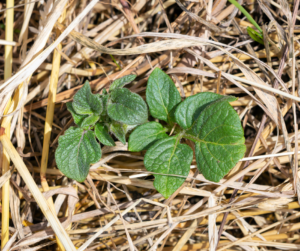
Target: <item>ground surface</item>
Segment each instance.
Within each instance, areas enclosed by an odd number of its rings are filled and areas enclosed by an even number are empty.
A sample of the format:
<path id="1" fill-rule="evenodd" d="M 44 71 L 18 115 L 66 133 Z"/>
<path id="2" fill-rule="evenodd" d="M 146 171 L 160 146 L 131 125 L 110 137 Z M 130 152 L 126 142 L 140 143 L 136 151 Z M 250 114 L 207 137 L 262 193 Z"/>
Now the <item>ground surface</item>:
<path id="1" fill-rule="evenodd" d="M 232 4 L 224 0 L 190 1 L 178 2 L 174 0 L 103 1 L 67 0 L 32 2 L 28 0 L 14 2 L 9 0 L 0 6 L 2 19 L 0 29 L 1 40 L 2 82 L 0 88 L 0 113 L 11 115 L 3 117 L 1 122 L 7 136 L 0 135 L 2 172 L 0 183 L 2 188 L 1 207 L 2 216 L 1 243 L 3 250 L 75 250 L 74 246 L 83 250 L 272 250 L 300 250 L 299 233 L 300 226 L 298 164 L 298 142 L 299 104 L 299 19 L 298 13 L 299 1 L 253 1 L 249 0 L 240 2 L 264 31 L 264 45 L 252 40 L 247 33 L 247 26 L 254 27 Z M 199 92 L 211 92 L 239 97 L 231 104 L 239 115 L 245 134 L 247 151 L 244 157 L 254 157 L 247 161 L 241 161 L 217 184 L 207 180 L 197 171 L 195 159 L 186 182 L 167 201 L 153 187 L 154 177 L 145 169 L 143 161 L 145 152 L 130 153 L 127 146 L 116 140 L 116 147 L 102 147 L 103 157 L 91 170 L 87 180 L 81 184 L 62 175 L 56 167 L 54 154 L 58 144 L 58 139 L 74 122 L 64 103 L 70 101 L 85 81 L 89 80 L 94 93 L 102 93 L 104 88 L 108 89 L 113 80 L 129 74 L 136 74 L 137 78 L 128 88 L 144 97 L 149 75 L 154 67 L 162 69 L 172 78 L 183 99 Z M 274 154 L 287 152 L 292 154 L 279 156 Z M 62 224 L 57 221 L 54 206 Z M 157 41 L 170 41 L 158 46 Z"/>

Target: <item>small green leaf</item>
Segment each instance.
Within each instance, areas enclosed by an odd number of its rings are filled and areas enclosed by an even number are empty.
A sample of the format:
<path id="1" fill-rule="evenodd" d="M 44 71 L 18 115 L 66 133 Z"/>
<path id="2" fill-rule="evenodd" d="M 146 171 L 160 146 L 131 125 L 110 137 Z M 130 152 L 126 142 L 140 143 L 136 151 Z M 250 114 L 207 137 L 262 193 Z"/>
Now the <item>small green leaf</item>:
<path id="1" fill-rule="evenodd" d="M 124 87 L 125 85 L 131 83 L 136 77 L 136 75 L 129 75 L 125 76 L 121 78 L 117 79 L 112 83 L 110 87 L 110 91 L 114 90 L 115 89 Z"/>
<path id="2" fill-rule="evenodd" d="M 77 114 L 85 115 L 86 114 L 95 114 L 100 115 L 102 111 L 103 107 L 102 100 L 101 100 L 99 95 L 96 95 L 92 94 L 90 86 L 88 81 L 86 81 L 82 88 L 75 94 L 72 105 L 74 109 Z"/>
<path id="3" fill-rule="evenodd" d="M 80 127 L 82 127 L 81 125 L 84 120 L 87 116 L 88 115 L 81 115 L 77 114 L 73 108 L 72 103 L 73 102 L 69 102 L 67 103 L 66 103 L 68 111 L 71 113 L 75 123 L 76 124 Z"/>
<path id="4" fill-rule="evenodd" d="M 110 95 L 108 94 L 102 94 L 101 97 L 104 109 L 103 113 L 106 112 L 107 103 L 109 99 Z"/>
<path id="5" fill-rule="evenodd" d="M 201 113 L 191 131 L 195 135 L 185 135 L 183 136 L 195 142 L 195 151 L 197 164 L 198 168 L 202 173 L 206 179 L 216 182 L 219 182 L 236 164 L 244 155 L 246 148 L 244 144 L 245 141 L 243 129 L 238 115 L 228 102 L 232 100 L 230 97 L 224 97 L 213 102 L 207 106 L 205 108 Z"/>
<path id="6" fill-rule="evenodd" d="M 99 161 L 101 157 L 101 149 L 99 143 L 96 141 L 94 133 L 90 130 L 86 131 L 80 128 L 70 127 L 65 133 L 64 135 L 59 137 L 58 144 L 58 148 L 56 149 L 55 156 L 57 165 L 60 171 L 68 177 L 75 180 L 79 182 L 83 182 L 86 178 L 89 172 L 90 164 Z"/>
<path id="7" fill-rule="evenodd" d="M 103 110 L 100 116 L 100 117 L 99 121 L 102 122 L 109 122 L 110 119 L 109 118 L 107 114 L 107 105 L 110 95 L 106 93 L 107 94 L 104 94 L 100 95 L 101 101 L 102 99 L 103 106 Z"/>
<path id="8" fill-rule="evenodd" d="M 207 92 L 203 92 L 205 93 L 199 93 L 195 95 L 191 96 L 187 98 L 181 103 L 180 103 L 176 109 L 175 114 L 175 119 L 178 124 L 184 129 L 187 129 L 191 127 L 193 123 L 197 118 L 206 106 L 210 104 L 210 103 L 223 97 L 224 96 L 222 96 L 218 94 Z"/>
<path id="9" fill-rule="evenodd" d="M 128 125 L 120 123 L 116 122 L 112 122 L 109 127 L 109 131 L 114 134 L 117 139 L 121 141 L 125 146 L 126 142 L 126 138 L 127 126 Z"/>
<path id="10" fill-rule="evenodd" d="M 95 125 L 95 124 L 100 118 L 100 116 L 98 115 L 91 115 L 87 117 L 82 121 L 81 126 L 81 127 L 92 126 L 90 125 Z"/>
<path id="11" fill-rule="evenodd" d="M 111 97 L 109 101 L 108 100 L 107 112 L 110 118 L 121 123 L 129 125 L 137 125 L 142 124 L 146 122 L 148 118 L 148 113 L 147 106 L 144 100 L 137 94 L 131 92 L 127 89 L 116 89 L 111 92 Z"/>
<path id="12" fill-rule="evenodd" d="M 95 127 L 95 134 L 99 141 L 103 144 L 107 146 L 115 146 L 115 143 L 111 136 L 109 134 L 107 128 L 103 125 L 99 123 L 97 123 Z"/>
<path id="13" fill-rule="evenodd" d="M 247 27 L 247 32 L 252 39 L 257 42 L 263 45 L 264 45 L 263 35 L 260 33 L 256 31 L 250 27 Z"/>
<path id="14" fill-rule="evenodd" d="M 248 12 L 235 0 L 227 0 L 231 3 L 241 11 L 250 22 L 251 23 L 258 29 L 258 31 L 262 33 L 263 32 L 259 25 L 256 22 Z"/>
<path id="15" fill-rule="evenodd" d="M 187 145 L 179 144 L 179 139 L 175 136 L 172 137 L 161 139 L 154 143 L 147 152 L 145 156 L 144 162 L 145 166 L 148 171 L 158 173 L 165 174 L 167 175 L 162 175 L 154 174 L 155 179 L 154 183 L 154 187 L 166 198 L 173 194 L 184 182 L 186 178 L 170 176 L 167 176 L 171 174 L 183 176 L 187 177 L 189 173 L 190 167 L 193 157 L 193 152 L 191 148 Z"/>
<path id="16" fill-rule="evenodd" d="M 164 127 L 160 124 L 156 122 L 150 122 L 139 126 L 130 134 L 128 142 L 128 150 L 134 152 L 138 152 L 144 150 L 149 149 L 150 146 L 159 139 L 163 138 L 167 138 L 168 136 L 166 133 L 167 129 L 163 128 Z"/>
<path id="17" fill-rule="evenodd" d="M 158 68 L 155 68 L 149 77 L 146 92 L 146 97 L 147 103 L 149 107 L 150 112 L 153 117 L 167 122 L 170 120 L 169 113 L 177 104 L 181 102 L 181 98 L 179 93 L 171 78 L 168 75 Z"/>

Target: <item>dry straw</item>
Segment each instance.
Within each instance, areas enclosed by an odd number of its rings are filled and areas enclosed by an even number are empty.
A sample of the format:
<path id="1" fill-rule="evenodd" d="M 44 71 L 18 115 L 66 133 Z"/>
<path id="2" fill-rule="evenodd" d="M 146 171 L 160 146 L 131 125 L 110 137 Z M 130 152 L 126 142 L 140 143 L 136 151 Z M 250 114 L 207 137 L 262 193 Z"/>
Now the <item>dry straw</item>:
<path id="1" fill-rule="evenodd" d="M 0 140 L 2 144 L 8 155 L 14 164 L 20 175 L 26 184 L 29 190 L 43 212 L 44 215 L 47 219 L 53 230 L 56 234 L 59 239 L 64 246 L 66 250 L 71 251 L 76 250 L 72 242 L 64 229 L 58 219 L 55 212 L 51 210 L 50 206 L 38 188 L 30 173 L 25 165 L 23 161 L 5 133 L 5 129 L 1 127 L 1 133 Z"/>
<path id="2" fill-rule="evenodd" d="M 53 54 L 51 77 L 50 76 L 49 91 L 48 99 L 49 101 L 47 107 L 45 124 L 44 131 L 44 135 L 43 148 L 41 162 L 41 170 L 40 174 L 41 178 L 41 184 L 43 188 L 44 192 L 49 191 L 49 186 L 46 177 L 46 173 L 48 162 L 50 140 L 52 129 L 53 123 L 54 109 L 56 98 L 59 68 L 60 69 L 61 56 L 59 52 L 62 48 L 62 44 L 58 44 L 56 49 Z M 49 205 L 54 213 L 55 210 L 52 198 L 50 197 L 48 200 Z M 65 250 L 62 244 L 56 235 L 56 237 L 58 246 L 61 251 Z M 66 12 L 64 9 L 61 16 L 58 20 L 59 22 L 63 22 L 65 18 Z M 60 32 L 56 32 L 58 37 L 59 33 Z"/>
<path id="3" fill-rule="evenodd" d="M 9 239 L 9 196 L 10 184 L 8 179 L 4 184 L 2 188 L 2 217 L 1 240 L 1 248 L 3 248 Z M 13 49 L 12 45 L 5 45 L 4 62 L 4 79 L 6 80 L 10 78 L 12 74 L 12 65 Z M 6 22 L 5 39 L 8 41 L 13 41 L 13 37 L 14 9 L 11 9 L 6 12 Z M 2 175 L 9 171 L 9 167 L 10 161 L 9 157 L 6 151 L 4 149 L 2 157 Z M 18 93 L 16 93 L 13 99 L 9 98 L 8 103 L 5 109 L 5 114 L 10 113 L 18 102 Z M 3 120 L 1 125 L 7 128 L 6 134 L 10 137 L 10 126 L 11 118 L 7 118 Z M 7 7 L 10 8 L 14 6 L 14 0 L 7 0 Z"/>
<path id="4" fill-rule="evenodd" d="M 62 250 L 207 250 L 268 250 L 278 249 L 299 250 L 299 172 L 298 168 L 299 146 L 299 73 L 298 69 L 300 48 L 297 10 L 300 2 L 251 1 L 244 5 L 264 31 L 264 45 L 259 45 L 248 36 L 246 29 L 253 26 L 228 1 L 180 1 L 176 0 L 158 1 L 81 1 L 77 0 L 9 1 L 1 7 L 0 15 L 6 22 L 0 42 L 3 48 L 4 78 L 0 86 L 1 142 L 1 154 L 2 174 L 0 178 L 2 219 L 1 238 L 2 250 L 49 250 L 58 247 Z M 144 98 L 149 75 L 155 67 L 161 68 L 173 79 L 183 99 L 197 93 L 206 91 L 239 97 L 231 104 L 237 112 L 245 130 L 247 153 L 219 183 L 208 181 L 197 170 L 196 159 L 193 160 L 186 182 L 166 201 L 153 187 L 153 173 L 146 170 L 143 162 L 145 152 L 133 153 L 128 151 L 128 146 L 116 141 L 116 147 L 102 147 L 102 159 L 91 166 L 88 179 L 81 184 L 67 178 L 57 169 L 54 156 L 59 137 L 74 123 L 64 104 L 72 99 L 85 80 L 89 80 L 94 93 L 101 93 L 104 89 L 108 90 L 113 80 L 129 74 L 137 74 L 136 80 L 126 87 Z M 190 141 L 183 142 L 193 147 Z M 114 62 L 108 54 L 114 55 Z"/>

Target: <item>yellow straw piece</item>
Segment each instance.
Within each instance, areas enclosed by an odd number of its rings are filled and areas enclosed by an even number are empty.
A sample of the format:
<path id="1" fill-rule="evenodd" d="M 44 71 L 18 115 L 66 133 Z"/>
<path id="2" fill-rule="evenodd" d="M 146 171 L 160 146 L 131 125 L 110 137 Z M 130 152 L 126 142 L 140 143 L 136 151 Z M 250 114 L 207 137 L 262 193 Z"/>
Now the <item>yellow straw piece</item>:
<path id="1" fill-rule="evenodd" d="M 2 186 L 2 217 L 1 240 L 1 248 L 3 248 L 9 239 L 9 187 L 10 185 L 9 180 Z M 6 6 L 9 10 L 6 11 L 6 19 L 5 40 L 8 41 L 13 41 L 13 37 L 14 7 L 14 0 L 6 0 Z M 12 53 L 13 47 L 10 45 L 5 45 L 5 51 L 4 58 L 5 56 L 4 69 L 4 78 L 5 80 L 11 77 L 12 73 Z M 7 151 L 3 150 L 2 167 L 2 175 L 6 173 L 9 169 L 9 165 L 10 161 Z M 2 122 L 2 125 L 5 125 L 6 129 L 6 133 L 9 138 L 10 134 L 10 123 L 11 117 L 5 117 Z M 5 110 L 5 114 L 9 112 L 10 108 L 14 106 L 10 99 Z"/>
<path id="2" fill-rule="evenodd" d="M 49 187 L 47 182 L 46 175 L 48 159 L 49 152 L 50 140 L 52 129 L 54 112 L 58 80 L 59 76 L 59 72 L 61 60 L 61 54 L 58 52 L 61 51 L 62 47 L 61 43 L 57 45 L 58 50 L 54 50 L 53 57 L 52 70 L 50 80 L 50 84 L 48 98 L 48 102 L 46 114 L 46 118 L 44 132 L 44 136 L 42 156 L 40 178 L 41 176 L 41 184 L 43 188 L 44 192 L 49 191 Z M 56 235 L 57 243 L 59 250 L 63 251 L 65 250 L 62 244 Z M 54 212 L 55 212 L 54 204 L 51 196 L 48 200 L 49 205 Z M 65 18 L 66 11 L 65 9 L 58 21 L 61 23 Z M 57 38 L 59 35 L 59 31 L 57 31 Z"/>

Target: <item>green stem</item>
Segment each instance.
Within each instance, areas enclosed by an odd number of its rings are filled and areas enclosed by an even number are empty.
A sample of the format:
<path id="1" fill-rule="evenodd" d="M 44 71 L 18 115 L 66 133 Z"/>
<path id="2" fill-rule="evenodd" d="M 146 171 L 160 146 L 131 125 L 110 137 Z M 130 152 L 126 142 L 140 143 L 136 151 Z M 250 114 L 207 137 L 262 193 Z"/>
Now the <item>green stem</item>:
<path id="1" fill-rule="evenodd" d="M 190 134 L 184 133 L 183 135 L 183 139 L 184 138 L 188 139 L 194 142 L 204 142 L 202 140 L 197 137 Z"/>
<path id="2" fill-rule="evenodd" d="M 234 0 L 227 0 L 231 3 L 241 11 L 246 17 L 249 21 L 251 23 L 258 29 L 260 33 L 263 33 L 262 29 L 260 27 L 252 17 L 238 2 Z"/>
<path id="3" fill-rule="evenodd" d="M 112 59 L 119 69 L 119 70 L 123 70 L 122 69 L 113 56 L 114 55 L 109 54 Z"/>

